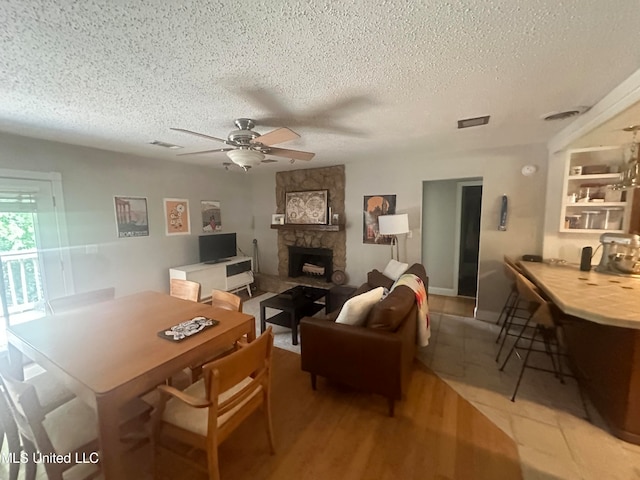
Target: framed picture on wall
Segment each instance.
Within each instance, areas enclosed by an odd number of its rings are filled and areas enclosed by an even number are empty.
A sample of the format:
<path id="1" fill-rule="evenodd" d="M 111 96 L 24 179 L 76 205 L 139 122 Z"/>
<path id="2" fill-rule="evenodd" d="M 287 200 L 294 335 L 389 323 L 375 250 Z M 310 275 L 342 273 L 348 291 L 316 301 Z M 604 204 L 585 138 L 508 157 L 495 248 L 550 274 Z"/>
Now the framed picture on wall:
<path id="1" fill-rule="evenodd" d="M 166 235 L 181 235 L 190 234 L 189 207 L 188 200 L 182 199 L 164 198 L 165 229 Z"/>
<path id="2" fill-rule="evenodd" d="M 380 235 L 378 219 L 379 215 L 392 215 L 396 213 L 396 195 L 371 195 L 369 196 L 364 196 L 363 223 L 363 243 L 368 244 L 377 244 L 390 245 L 392 240 L 391 236 Z"/>
<path id="3" fill-rule="evenodd" d="M 285 215 L 286 223 L 291 224 L 328 224 L 328 190 L 316 190 L 314 191 L 286 192 L 285 197 Z"/>
<path id="4" fill-rule="evenodd" d="M 222 230 L 220 202 L 218 201 L 201 201 L 201 211 L 203 232 L 217 232 Z"/>
<path id="5" fill-rule="evenodd" d="M 114 203 L 118 238 L 123 238 L 149 236 L 148 212 L 147 207 L 147 199 L 143 197 L 114 196 Z"/>

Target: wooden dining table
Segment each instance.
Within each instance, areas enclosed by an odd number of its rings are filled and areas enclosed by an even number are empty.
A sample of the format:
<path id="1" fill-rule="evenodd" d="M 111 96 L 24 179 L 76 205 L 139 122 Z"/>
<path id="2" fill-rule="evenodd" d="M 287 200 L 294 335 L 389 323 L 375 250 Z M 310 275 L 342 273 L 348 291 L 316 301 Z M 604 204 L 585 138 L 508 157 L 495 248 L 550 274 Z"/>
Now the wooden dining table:
<path id="1" fill-rule="evenodd" d="M 176 298 L 163 293 L 147 291 L 104 302 L 55 316 L 51 316 L 12 326 L 7 330 L 11 362 L 16 375 L 22 375 L 22 354 L 26 355 L 47 370 L 81 399 L 97 411 L 100 451 L 100 460 L 105 479 L 120 480 L 125 478 L 121 457 L 121 445 L 119 439 L 119 410 L 128 402 L 149 391 L 180 370 L 208 359 L 213 351 L 232 344 L 246 334 L 249 341 L 255 340 L 255 320 L 253 316 Z M 219 321 L 218 325 L 204 330 L 178 343 L 160 337 L 158 333 L 174 325 L 191 319 L 197 316 L 205 316 Z"/>

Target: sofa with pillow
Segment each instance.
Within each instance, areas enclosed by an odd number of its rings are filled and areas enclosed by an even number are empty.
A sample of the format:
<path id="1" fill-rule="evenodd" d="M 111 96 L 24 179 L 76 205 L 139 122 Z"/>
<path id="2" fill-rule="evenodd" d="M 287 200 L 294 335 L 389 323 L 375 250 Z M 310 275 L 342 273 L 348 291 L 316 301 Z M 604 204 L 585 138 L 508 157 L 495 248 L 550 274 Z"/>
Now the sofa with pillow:
<path id="1" fill-rule="evenodd" d="M 428 279 L 423 265 L 416 263 L 407 269 L 406 264 L 397 266 L 395 273 L 385 269 L 386 275 L 376 270 L 369 272 L 366 281 L 341 308 L 329 313 L 324 317 L 304 317 L 300 322 L 301 368 L 311 374 L 312 389 L 316 390 L 316 376 L 320 376 L 368 392 L 385 396 L 388 400 L 389 415 L 393 417 L 395 401 L 401 399 L 409 382 L 413 359 L 416 349 L 416 338 L 418 307 L 414 291 L 407 286 L 401 285 L 394 288 L 384 296 L 401 274 L 408 273 L 417 275 L 428 289 Z"/>

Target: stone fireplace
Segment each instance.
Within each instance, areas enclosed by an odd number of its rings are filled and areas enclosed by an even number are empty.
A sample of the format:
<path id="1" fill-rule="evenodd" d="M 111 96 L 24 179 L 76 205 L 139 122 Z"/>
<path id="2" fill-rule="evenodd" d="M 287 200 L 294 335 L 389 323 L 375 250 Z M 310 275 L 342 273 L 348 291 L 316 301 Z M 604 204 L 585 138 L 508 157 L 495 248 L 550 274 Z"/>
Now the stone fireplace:
<path id="1" fill-rule="evenodd" d="M 312 248 L 288 246 L 289 257 L 288 262 L 289 263 L 288 276 L 294 278 L 301 276 L 305 276 L 324 279 L 330 283 L 333 270 L 333 253 L 331 249 L 321 248 Z"/>
<path id="2" fill-rule="evenodd" d="M 331 208 L 332 212 L 339 215 L 339 226 L 319 225 L 284 225 L 278 229 L 278 274 L 281 278 L 292 277 L 291 272 L 297 272 L 297 279 L 315 277 L 329 282 L 332 274 L 337 270 L 345 272 L 346 266 L 346 233 L 344 228 L 345 220 L 345 174 L 344 165 L 338 166 L 278 172 L 276 176 L 276 197 L 277 213 L 285 214 L 285 204 L 286 192 L 312 190 L 328 190 L 328 203 Z M 296 247 L 302 249 L 315 249 L 324 253 L 316 253 L 312 261 L 306 260 L 301 263 L 311 264 L 306 269 L 320 271 L 312 266 L 314 265 L 325 269 L 321 278 L 312 274 L 303 276 L 296 271 L 302 266 L 291 265 L 290 254 L 290 247 Z M 330 256 L 325 252 L 331 252 Z"/>

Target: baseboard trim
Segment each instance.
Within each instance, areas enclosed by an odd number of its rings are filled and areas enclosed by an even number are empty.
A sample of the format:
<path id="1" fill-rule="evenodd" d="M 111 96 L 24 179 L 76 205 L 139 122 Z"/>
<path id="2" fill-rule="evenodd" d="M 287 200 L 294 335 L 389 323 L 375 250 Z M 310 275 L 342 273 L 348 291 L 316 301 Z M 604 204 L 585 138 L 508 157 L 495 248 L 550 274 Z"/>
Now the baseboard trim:
<path id="1" fill-rule="evenodd" d="M 429 287 L 429 294 L 439 295 L 446 296 L 457 296 L 457 292 L 453 289 L 449 289 L 436 287 Z"/>
<path id="2" fill-rule="evenodd" d="M 491 323 L 493 323 L 497 322 L 498 318 L 499 318 L 500 314 L 499 312 L 490 311 L 486 310 L 476 310 L 475 315 L 476 318 L 483 321 Z"/>

